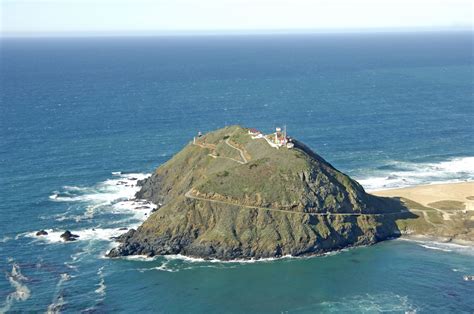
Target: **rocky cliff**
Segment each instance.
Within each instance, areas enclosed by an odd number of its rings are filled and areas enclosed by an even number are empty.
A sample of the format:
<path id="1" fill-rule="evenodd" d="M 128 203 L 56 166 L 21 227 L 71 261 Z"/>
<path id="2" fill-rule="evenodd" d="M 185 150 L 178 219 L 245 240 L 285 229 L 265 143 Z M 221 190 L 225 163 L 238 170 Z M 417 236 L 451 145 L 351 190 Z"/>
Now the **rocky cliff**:
<path id="1" fill-rule="evenodd" d="M 270 146 L 265 138 L 253 138 L 246 129 L 239 126 L 232 126 L 209 133 L 188 144 L 185 148 L 156 170 L 151 177 L 141 182 L 142 188 L 137 194 L 138 198 L 149 200 L 159 205 L 159 209 L 150 216 L 136 231 L 132 230 L 120 237 L 120 245 L 109 252 L 108 256 L 181 254 L 191 256 L 222 259 L 275 257 L 289 255 L 317 254 L 352 246 L 372 244 L 400 234 L 394 220 L 408 213 L 391 199 L 368 195 L 358 183 L 336 169 L 302 143 L 293 140 L 294 148 L 282 147 L 278 149 Z"/>

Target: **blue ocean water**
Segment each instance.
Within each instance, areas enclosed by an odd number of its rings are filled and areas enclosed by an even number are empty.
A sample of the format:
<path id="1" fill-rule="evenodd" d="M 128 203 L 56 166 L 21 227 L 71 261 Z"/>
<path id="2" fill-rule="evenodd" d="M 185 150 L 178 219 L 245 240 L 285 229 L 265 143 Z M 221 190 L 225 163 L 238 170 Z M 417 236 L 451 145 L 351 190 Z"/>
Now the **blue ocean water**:
<path id="1" fill-rule="evenodd" d="M 473 283 L 462 281 L 462 275 L 474 273 L 474 249 L 462 246 L 397 240 L 320 257 L 248 263 L 226 263 L 169 257 L 150 260 L 136 259 L 108 260 L 102 255 L 115 244 L 109 238 L 123 232 L 120 228 L 137 226 L 150 211 L 129 200 L 136 189 L 133 184 L 181 149 L 198 130 L 203 132 L 235 123 L 267 131 L 285 123 L 291 135 L 303 141 L 338 168 L 357 179 L 369 190 L 437 182 L 474 180 L 473 33 L 446 33 L 362 34 L 104 38 L 0 39 L 0 269 L 6 276 L 0 279 L 0 311 L 125 312 L 396 312 L 474 312 Z M 74 243 L 59 242 L 59 234 L 67 228 L 81 237 Z M 48 229 L 49 235 L 39 240 L 34 234 L 39 229 Z"/>

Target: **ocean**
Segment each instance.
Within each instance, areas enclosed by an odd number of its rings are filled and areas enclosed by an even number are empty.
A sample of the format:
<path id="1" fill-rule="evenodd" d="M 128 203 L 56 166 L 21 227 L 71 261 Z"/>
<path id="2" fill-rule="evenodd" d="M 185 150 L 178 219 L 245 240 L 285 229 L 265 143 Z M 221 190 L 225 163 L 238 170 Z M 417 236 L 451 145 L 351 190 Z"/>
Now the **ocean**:
<path id="1" fill-rule="evenodd" d="M 463 275 L 474 274 L 474 249 L 461 245 L 395 240 L 318 257 L 242 262 L 205 261 L 177 256 L 153 258 L 106 259 L 103 254 L 116 244 L 109 238 L 126 232 L 118 229 L 139 226 L 152 209 L 131 199 L 138 188 L 133 185 L 185 146 L 198 131 L 204 132 L 236 123 L 269 132 L 275 127 L 287 125 L 288 134 L 304 142 L 336 167 L 359 181 L 367 191 L 437 182 L 474 180 L 473 33 L 467 32 L 400 33 L 167 37 L 0 39 L 0 273 L 0 312 L 76 312 L 257 313 L 358 312 L 421 313 L 474 312 L 474 283 L 463 281 Z M 59 235 L 67 229 L 81 236 L 76 242 L 59 242 Z M 43 228 L 49 232 L 47 237 L 36 238 L 35 233 Z"/>

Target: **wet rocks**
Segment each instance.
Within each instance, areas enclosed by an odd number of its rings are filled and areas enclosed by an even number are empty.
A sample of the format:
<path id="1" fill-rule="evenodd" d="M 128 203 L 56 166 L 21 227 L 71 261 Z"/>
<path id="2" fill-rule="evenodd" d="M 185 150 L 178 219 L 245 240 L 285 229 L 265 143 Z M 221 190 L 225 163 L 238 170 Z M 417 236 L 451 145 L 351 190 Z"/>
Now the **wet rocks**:
<path id="1" fill-rule="evenodd" d="M 43 236 L 48 235 L 48 232 L 44 230 L 39 230 L 41 231 L 36 232 L 36 236 Z"/>
<path id="2" fill-rule="evenodd" d="M 75 240 L 80 237 L 79 236 L 71 233 L 69 230 L 67 230 L 62 234 L 61 234 L 60 238 L 66 242 L 72 241 L 76 241 Z"/>

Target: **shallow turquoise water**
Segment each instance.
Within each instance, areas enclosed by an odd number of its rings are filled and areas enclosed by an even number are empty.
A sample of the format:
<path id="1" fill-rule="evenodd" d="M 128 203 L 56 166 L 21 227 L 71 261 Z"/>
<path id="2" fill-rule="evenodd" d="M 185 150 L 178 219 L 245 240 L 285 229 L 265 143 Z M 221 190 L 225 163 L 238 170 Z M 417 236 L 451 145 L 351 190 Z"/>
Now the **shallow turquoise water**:
<path id="1" fill-rule="evenodd" d="M 134 38 L 1 40 L 0 155 L 0 270 L 7 275 L 0 282 L 0 309 L 15 311 L 58 309 L 67 312 L 87 311 L 230 312 L 364 312 L 473 312 L 474 284 L 462 280 L 462 275 L 474 273 L 473 249 L 438 244 L 390 241 L 372 247 L 353 249 L 330 256 L 251 263 L 221 263 L 161 258 L 152 261 L 103 259 L 103 255 L 113 244 L 109 237 L 120 234 L 119 228 L 140 224 L 148 210 L 135 210 L 138 205 L 127 201 L 136 188 L 118 184 L 123 181 L 131 184 L 179 151 L 195 133 L 237 123 L 269 131 L 276 125 L 287 124 L 289 133 L 306 143 L 338 168 L 356 178 L 368 189 L 415 185 L 430 182 L 470 180 L 474 178 L 473 74 L 472 33 L 282 36 L 173 38 Z M 75 244 L 58 242 L 59 234 L 67 228 L 82 236 Z M 33 233 L 47 228 L 51 235 L 38 240 Z M 118 171 L 129 174 L 111 174 Z"/>

